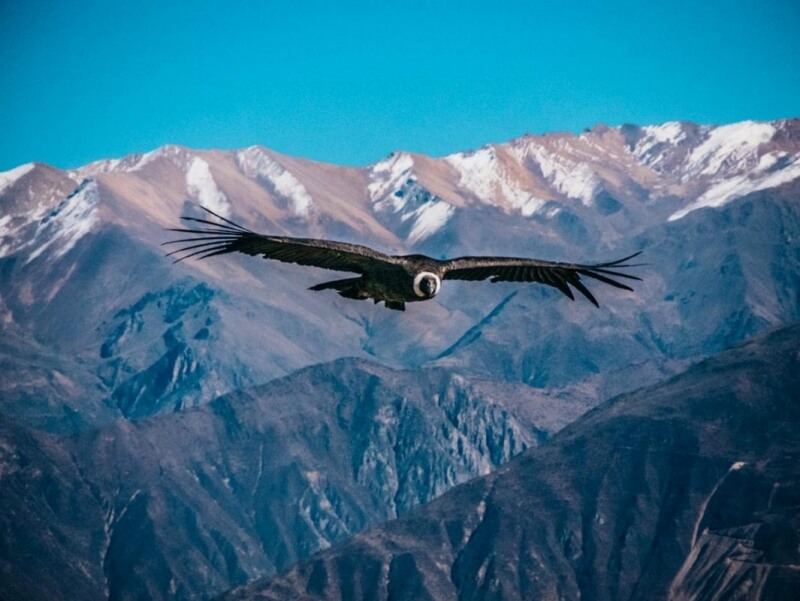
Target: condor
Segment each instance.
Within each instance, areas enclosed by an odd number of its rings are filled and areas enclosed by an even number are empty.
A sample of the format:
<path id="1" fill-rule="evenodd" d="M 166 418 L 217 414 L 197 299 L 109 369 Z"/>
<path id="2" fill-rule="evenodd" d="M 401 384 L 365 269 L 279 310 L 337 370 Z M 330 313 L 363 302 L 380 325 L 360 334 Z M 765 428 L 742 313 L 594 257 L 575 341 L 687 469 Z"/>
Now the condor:
<path id="1" fill-rule="evenodd" d="M 642 279 L 618 270 L 638 266 L 629 263 L 639 252 L 615 261 L 593 264 L 580 264 L 553 262 L 529 258 L 471 256 L 441 260 L 418 254 L 397 256 L 384 254 L 365 246 L 335 241 L 265 235 L 251 231 L 207 209 L 201 207 L 218 221 L 191 217 L 181 219 L 201 225 L 190 228 L 168 228 L 173 231 L 192 235 L 164 243 L 182 245 L 167 256 L 177 255 L 176 262 L 191 257 L 205 258 L 226 253 L 239 252 L 284 262 L 358 274 L 354 277 L 324 282 L 309 288 L 315 291 L 333 289 L 345 298 L 362 300 L 372 298 L 376 304 L 382 300 L 387 308 L 404 312 L 406 303 L 429 300 L 440 291 L 443 280 L 535 282 L 555 287 L 574 301 L 572 286 L 596 306 L 600 306 L 580 277 L 584 276 L 620 289 L 633 290 L 617 279 L 634 280 Z"/>

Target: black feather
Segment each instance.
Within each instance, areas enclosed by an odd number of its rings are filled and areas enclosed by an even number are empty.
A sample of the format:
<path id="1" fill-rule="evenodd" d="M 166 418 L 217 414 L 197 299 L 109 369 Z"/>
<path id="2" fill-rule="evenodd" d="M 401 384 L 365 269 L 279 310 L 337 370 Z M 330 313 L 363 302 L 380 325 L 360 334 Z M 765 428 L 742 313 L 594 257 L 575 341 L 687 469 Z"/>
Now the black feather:
<path id="1" fill-rule="evenodd" d="M 217 220 L 186 216 L 181 219 L 200 225 L 195 228 L 168 228 L 172 231 L 191 236 L 168 241 L 163 245 L 178 245 L 166 255 L 177 256 L 175 263 L 188 258 L 206 259 L 213 256 L 236 252 L 278 261 L 360 274 L 361 278 L 353 278 L 316 285 L 311 290 L 335 289 L 348 298 L 364 298 L 369 295 L 376 302 L 383 300 L 389 308 L 403 310 L 404 302 L 418 300 L 411 290 L 387 296 L 386 290 L 397 285 L 397 278 L 412 278 L 421 271 L 433 271 L 443 279 L 476 281 L 488 279 L 492 282 L 535 282 L 554 287 L 571 300 L 575 300 L 574 289 L 597 307 L 598 301 L 582 280 L 582 276 L 616 288 L 631 291 L 631 287 L 618 280 L 641 281 L 640 277 L 622 271 L 643 265 L 630 263 L 641 251 L 616 260 L 593 264 L 574 264 L 513 257 L 463 257 L 441 261 L 422 255 L 390 256 L 361 245 L 319 239 L 297 238 L 258 234 L 207 208 L 200 207 Z"/>

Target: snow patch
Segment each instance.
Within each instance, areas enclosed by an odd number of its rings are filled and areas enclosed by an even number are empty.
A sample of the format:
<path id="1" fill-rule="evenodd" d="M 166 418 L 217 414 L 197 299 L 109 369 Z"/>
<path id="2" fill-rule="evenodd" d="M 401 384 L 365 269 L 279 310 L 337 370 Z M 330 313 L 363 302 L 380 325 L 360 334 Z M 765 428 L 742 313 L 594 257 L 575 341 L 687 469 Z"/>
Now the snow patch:
<path id="1" fill-rule="evenodd" d="M 485 499 L 482 499 L 479 503 L 476 509 L 476 511 L 479 520 L 483 520 L 485 513 L 486 507 L 486 503 Z"/>
<path id="2" fill-rule="evenodd" d="M 260 147 L 254 146 L 237 153 L 236 157 L 239 167 L 246 176 L 255 179 L 261 178 L 269 182 L 278 194 L 290 201 L 292 211 L 299 217 L 309 217 L 314 207 L 314 203 L 311 196 L 301 182 L 291 173 L 271 158 Z"/>
<path id="3" fill-rule="evenodd" d="M 543 215 L 548 218 L 552 218 L 558 215 L 562 211 L 561 207 L 556 206 L 555 204 L 544 209 Z"/>
<path id="4" fill-rule="evenodd" d="M 773 124 L 745 121 L 738 123 L 711 128 L 705 141 L 695 148 L 687 159 L 685 181 L 690 177 L 700 174 L 713 175 L 717 173 L 724 167 L 738 171 L 753 166 L 758 148 L 771 140 L 777 130 Z"/>
<path id="5" fill-rule="evenodd" d="M 12 218 L 11 215 L 6 215 L 0 218 L 0 237 L 8 236 L 13 232 L 8 226 L 10 223 Z"/>
<path id="6" fill-rule="evenodd" d="M 495 149 L 491 147 L 487 147 L 468 153 L 458 153 L 445 157 L 446 161 L 452 165 L 459 173 L 460 178 L 459 185 L 475 194 L 481 201 L 488 202 L 492 204 L 497 195 L 498 187 L 502 178 L 498 172 L 499 167 Z"/>
<path id="7" fill-rule="evenodd" d="M 120 512 L 118 517 L 115 517 L 114 524 L 119 523 L 123 518 L 131 505 L 137 498 L 142 492 L 142 489 L 137 489 L 129 498 Z M 113 524 L 111 528 L 113 531 Z"/>
<path id="8" fill-rule="evenodd" d="M 686 134 L 681 123 L 676 121 L 672 121 L 656 126 L 646 126 L 642 128 L 645 133 L 645 137 L 636 146 L 642 148 L 659 143 L 665 143 L 673 145 L 677 144 L 686 138 Z"/>
<path id="9" fill-rule="evenodd" d="M 28 237 L 24 231 L 30 229 L 31 224 L 35 225 L 37 221 L 41 220 L 48 212 L 47 206 L 43 203 L 39 203 L 33 211 L 20 215 L 15 215 L 7 214 L 0 219 L 0 251 L 0 258 L 8 256 L 25 247 L 30 245 L 32 241 L 24 242 Z M 14 223 L 18 224 L 15 228 Z"/>
<path id="10" fill-rule="evenodd" d="M 455 208 L 451 205 L 434 197 L 434 199 L 424 204 L 415 210 L 403 216 L 403 220 L 408 219 L 414 219 L 414 223 L 407 238 L 410 243 L 414 243 L 423 240 L 442 228 L 449 220 L 455 212 Z"/>
<path id="11" fill-rule="evenodd" d="M 128 170 L 130 172 L 135 172 L 139 171 L 149 164 L 151 163 L 164 154 L 163 149 L 157 149 L 140 155 Z"/>
<path id="12" fill-rule="evenodd" d="M 789 160 L 784 153 L 768 153 L 761 157 L 757 168 L 746 174 L 738 175 L 719 181 L 710 187 L 693 202 L 686 207 L 674 213 L 669 217 L 669 221 L 674 221 L 682 218 L 691 212 L 703 208 L 717 208 L 745 195 L 758 191 L 773 188 L 800 178 L 800 153 Z M 780 169 L 774 169 L 780 160 L 785 165 Z"/>
<path id="13" fill-rule="evenodd" d="M 766 171 L 771 169 L 775 166 L 778 165 L 781 159 L 786 159 L 789 153 L 783 152 L 770 152 L 772 153 L 767 153 L 761 156 L 758 163 L 757 170 L 762 171 Z"/>
<path id="14" fill-rule="evenodd" d="M 557 154 L 536 143 L 531 143 L 515 150 L 515 154 L 521 163 L 528 159 L 538 166 L 545 181 L 560 194 L 569 198 L 580 200 L 584 206 L 592 206 L 595 193 L 602 183 L 589 164 L 571 159 L 561 154 Z"/>
<path id="15" fill-rule="evenodd" d="M 587 207 L 592 205 L 594 194 L 601 183 L 591 168 L 585 163 L 564 164 L 548 156 L 540 156 L 538 162 L 545 178 L 551 182 L 557 190 L 569 198 L 574 198 L 579 200 Z"/>
<path id="16" fill-rule="evenodd" d="M 65 199 L 40 222 L 32 240 L 24 246 L 36 246 L 35 250 L 30 253 L 26 263 L 33 260 L 42 254 L 45 250 L 58 243 L 54 257 L 61 257 L 71 250 L 80 239 L 89 232 L 97 221 L 97 207 L 99 203 L 99 192 L 97 184 L 94 180 L 85 180 L 74 193 Z"/>
<path id="17" fill-rule="evenodd" d="M 179 169 L 186 170 L 190 167 L 195 157 L 190 156 L 186 148 L 175 145 L 166 145 L 159 148 L 141 155 L 129 157 L 125 160 L 127 171 L 132 172 L 138 171 L 150 164 L 161 158 L 168 160 Z M 129 167 L 126 165 L 130 163 Z"/>
<path id="18" fill-rule="evenodd" d="M 371 182 L 367 187 L 370 198 L 374 203 L 383 200 L 392 204 L 395 211 L 401 210 L 405 204 L 405 197 L 396 197 L 392 194 L 405 184 L 409 178 L 414 165 L 412 157 L 405 153 L 395 153 L 386 159 L 375 164 L 370 171 Z"/>
<path id="19" fill-rule="evenodd" d="M 79 181 L 84 179 L 93 177 L 99 174 L 112 172 L 125 169 L 121 167 L 123 162 L 121 159 L 107 159 L 90 163 L 78 169 L 69 171 L 68 176 L 74 180 Z"/>
<path id="20" fill-rule="evenodd" d="M 406 241 L 410 243 L 418 242 L 433 234 L 444 226 L 455 212 L 455 207 L 443 201 L 419 185 L 412 171 L 414 164 L 411 156 L 404 153 L 395 153 L 386 159 L 375 164 L 370 171 L 372 181 L 368 186 L 368 192 L 375 211 L 398 215 L 400 223 L 412 222 Z"/>
<path id="21" fill-rule="evenodd" d="M 0 194 L 2 194 L 22 177 L 34 169 L 34 163 L 28 163 L 4 172 L 0 172 Z"/>
<path id="22" fill-rule="evenodd" d="M 445 160 L 453 166 L 459 173 L 459 185 L 466 190 L 470 191 L 481 201 L 497 206 L 497 197 L 505 199 L 513 208 L 520 211 L 523 216 L 528 217 L 535 214 L 547 201 L 532 195 L 513 183 L 497 158 L 494 147 L 486 147 L 472 153 L 459 153 L 448 156 Z"/>
<path id="23" fill-rule="evenodd" d="M 657 152 L 664 147 L 674 147 L 687 138 L 686 134 L 680 122 L 673 121 L 656 126 L 646 126 L 642 128 L 644 135 L 637 143 L 633 150 L 633 154 L 641 162 L 650 166 L 658 164 L 665 156 L 665 152 Z"/>
<path id="24" fill-rule="evenodd" d="M 105 173 L 125 172 L 130 173 L 135 173 L 162 157 L 170 161 L 180 169 L 185 170 L 188 163 L 188 154 L 184 148 L 173 145 L 167 145 L 143 154 L 132 154 L 120 159 L 105 159 L 93 162 L 79 168 L 67 172 L 68 176 L 74 180 L 79 181 Z"/>
<path id="25" fill-rule="evenodd" d="M 199 157 L 193 157 L 186 174 L 186 188 L 189 195 L 197 199 L 200 204 L 224 217 L 228 217 L 231 212 L 231 207 L 226 196 L 218 187 L 211 173 L 208 163 Z"/>

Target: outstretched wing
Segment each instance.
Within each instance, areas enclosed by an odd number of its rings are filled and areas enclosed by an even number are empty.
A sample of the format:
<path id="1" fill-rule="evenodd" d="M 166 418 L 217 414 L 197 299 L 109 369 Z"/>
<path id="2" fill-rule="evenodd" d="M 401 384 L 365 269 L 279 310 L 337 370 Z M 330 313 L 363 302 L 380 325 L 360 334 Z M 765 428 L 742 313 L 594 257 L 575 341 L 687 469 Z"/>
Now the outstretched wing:
<path id="1" fill-rule="evenodd" d="M 223 217 L 204 207 L 200 207 L 220 222 L 192 217 L 182 217 L 183 220 L 201 225 L 194 228 L 169 228 L 170 231 L 190 234 L 190 237 L 169 241 L 165 245 L 180 244 L 180 247 L 171 252 L 166 256 L 177 256 L 176 262 L 192 257 L 202 259 L 221 254 L 237 252 L 300 265 L 313 266 L 339 271 L 353 272 L 362 274 L 377 262 L 391 262 L 391 257 L 365 246 L 318 239 L 297 238 L 263 235 L 255 233 Z"/>
<path id="2" fill-rule="evenodd" d="M 582 275 L 621 289 L 632 290 L 629 286 L 615 279 L 642 280 L 640 278 L 617 270 L 638 266 L 627 262 L 639 255 L 641 251 L 618 260 L 590 265 L 554 262 L 532 259 L 504 257 L 462 257 L 442 262 L 443 278 L 454 280 L 482 280 L 490 278 L 492 282 L 504 281 L 523 282 L 536 282 L 555 287 L 574 301 L 574 296 L 570 286 L 575 288 L 597 307 L 599 303 L 581 280 Z"/>

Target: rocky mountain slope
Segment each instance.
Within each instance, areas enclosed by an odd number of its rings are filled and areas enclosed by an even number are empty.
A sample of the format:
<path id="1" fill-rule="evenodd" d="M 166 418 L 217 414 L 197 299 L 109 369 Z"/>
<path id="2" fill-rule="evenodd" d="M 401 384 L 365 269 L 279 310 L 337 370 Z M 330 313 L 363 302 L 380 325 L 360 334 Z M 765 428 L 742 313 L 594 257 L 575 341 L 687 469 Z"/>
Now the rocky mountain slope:
<path id="1" fill-rule="evenodd" d="M 69 582 L 87 598 L 186 598 L 211 594 L 253 577 L 269 575 L 367 526 L 395 517 L 457 484 L 495 468 L 608 397 L 665 379 L 694 361 L 769 327 L 800 320 L 800 204 L 800 120 L 709 127 L 682 122 L 650 127 L 596 127 L 583 133 L 529 136 L 440 159 L 400 152 L 365 168 L 345 168 L 284 156 L 261 147 L 229 151 L 198 151 L 174 146 L 65 171 L 34 163 L 0 174 L 0 528 L 0 571 L 7 598 L 36 598 Z M 198 214 L 199 203 L 265 233 L 339 238 L 393 252 L 424 252 L 438 257 L 489 253 L 584 261 L 610 259 L 644 249 L 643 281 L 633 293 L 595 287 L 600 309 L 534 285 L 447 282 L 439 297 L 400 313 L 306 289 L 332 273 L 236 256 L 171 264 L 162 247 L 181 214 Z M 335 413 L 338 407 L 361 408 L 353 415 Z"/>
<path id="2" fill-rule="evenodd" d="M 765 327 L 800 319 L 797 297 L 800 229 L 796 201 L 800 184 L 800 120 L 767 123 L 746 122 L 713 128 L 678 122 L 652 127 L 597 127 L 582 134 L 531 136 L 438 159 L 401 152 L 363 169 L 336 167 L 288 157 L 257 147 L 230 152 L 193 150 L 172 146 L 67 172 L 32 163 L 2 175 L 0 194 L 0 310 L 5 344 L 0 360 L 25 374 L 36 372 L 36 357 L 54 356 L 63 383 L 81 394 L 77 412 L 69 412 L 55 393 L 42 394 L 30 403 L 9 403 L 2 410 L 37 428 L 69 430 L 124 417 L 135 418 L 203 403 L 221 394 L 261 383 L 308 365 L 347 356 L 369 357 L 397 368 L 436 364 L 471 374 L 553 388 L 590 380 L 601 398 L 667 376 L 692 357 L 721 350 Z M 581 261 L 604 260 L 644 249 L 643 281 L 634 294 L 598 289 L 601 310 L 533 285 L 448 282 L 439 296 L 403 315 L 306 289 L 330 273 L 235 256 L 172 265 L 160 244 L 173 236 L 163 228 L 177 226 L 179 215 L 198 211 L 192 203 L 204 204 L 257 230 L 305 236 L 324 236 L 369 244 L 389 252 L 424 252 L 439 256 L 495 253 Z M 40 382 L 5 382 L 1 388 L 12 397 Z"/>
<path id="3" fill-rule="evenodd" d="M 539 448 L 528 451 L 494 473 L 460 486 L 406 517 L 364 533 L 301 564 L 280 577 L 233 591 L 224 598 L 269 600 L 356 599 L 591 599 L 782 600 L 792 598 L 800 586 L 800 341 L 800 327 L 795 324 L 703 362 L 666 383 L 624 395 L 592 411 Z"/>
<path id="4" fill-rule="evenodd" d="M 82 599 L 199 598 L 287 566 L 360 530 L 403 514 L 473 476 L 490 472 L 527 448 L 535 446 L 588 409 L 595 401 L 577 392 L 566 398 L 521 385 L 466 379 L 440 369 L 397 371 L 354 358 L 307 368 L 263 386 L 226 395 L 197 408 L 138 421 L 118 420 L 111 425 L 67 438 L 27 431 L 8 422 L 0 433 L 0 535 L 5 544 L 0 555 L 0 597 L 32 599 L 70 598 L 79 592 Z"/>

